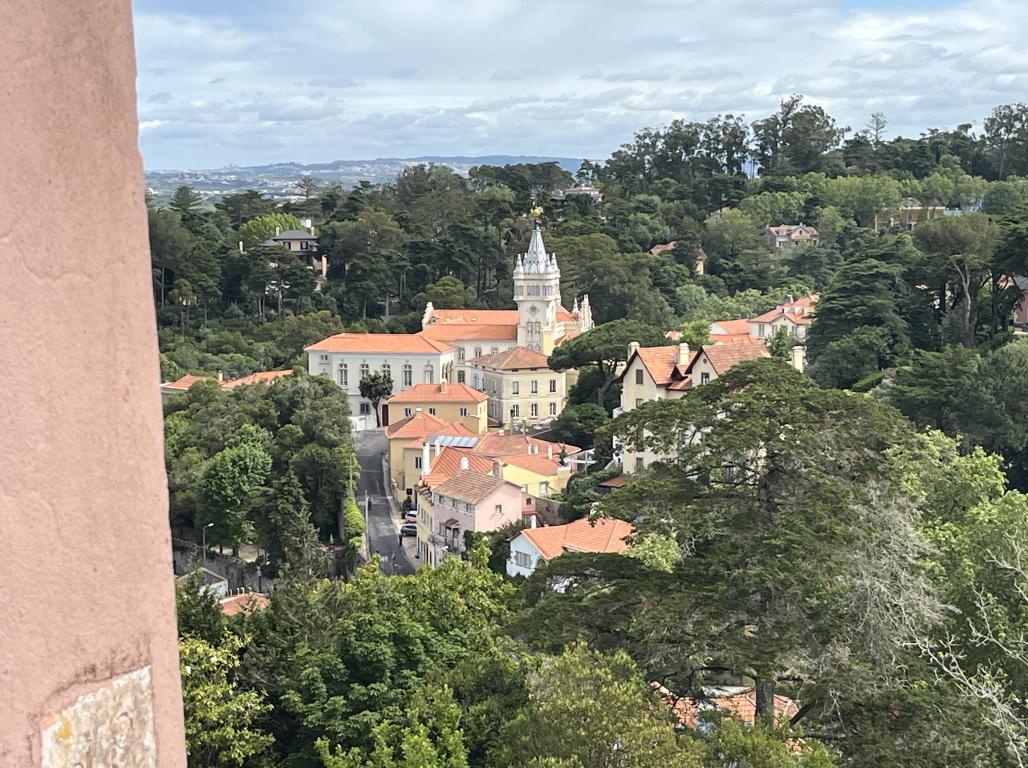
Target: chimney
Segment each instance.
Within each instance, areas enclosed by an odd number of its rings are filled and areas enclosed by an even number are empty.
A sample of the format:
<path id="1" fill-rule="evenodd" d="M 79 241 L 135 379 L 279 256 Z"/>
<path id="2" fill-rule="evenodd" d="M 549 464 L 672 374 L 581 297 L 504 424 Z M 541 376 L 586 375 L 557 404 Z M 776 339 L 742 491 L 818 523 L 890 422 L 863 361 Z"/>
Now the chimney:
<path id="1" fill-rule="evenodd" d="M 537 528 L 537 519 L 538 515 L 535 514 L 530 515 L 529 527 L 533 529 Z"/>
<path id="2" fill-rule="evenodd" d="M 241 239 L 238 243 L 238 247 L 240 254 L 244 253 L 244 247 L 243 242 Z"/>
<path id="3" fill-rule="evenodd" d="M 442 449 L 442 441 L 437 438 L 434 443 L 435 451 L 435 455 L 437 458 L 440 454 Z"/>
<path id="4" fill-rule="evenodd" d="M 281 228 L 277 226 L 275 228 L 275 236 L 279 236 L 281 233 Z"/>
<path id="5" fill-rule="evenodd" d="M 788 304 L 792 304 L 794 301 L 794 297 L 791 293 L 785 297 L 785 303 Z"/>
<path id="6" fill-rule="evenodd" d="M 550 460 L 554 459 L 553 458 L 553 446 L 552 443 L 548 444 L 547 454 L 547 458 Z"/>
<path id="7" fill-rule="evenodd" d="M 501 461 L 497 459 L 494 459 L 492 472 L 493 476 L 499 479 L 503 479 L 503 470 L 502 472 L 503 465 Z"/>
<path id="8" fill-rule="evenodd" d="M 798 371 L 803 372 L 805 369 L 805 359 L 806 357 L 805 346 L 801 344 L 798 344 L 791 347 L 789 351 L 790 359 L 790 365 Z"/>
<path id="9" fill-rule="evenodd" d="M 223 372 L 219 370 L 218 374 L 217 379 L 219 383 L 223 382 L 224 380 Z"/>
<path id="10" fill-rule="evenodd" d="M 423 408 L 416 408 L 415 411 L 415 416 L 416 416 L 422 413 Z"/>
<path id="11" fill-rule="evenodd" d="M 689 344 L 682 342 L 678 346 L 677 364 L 683 366 L 688 365 L 691 357 L 691 350 Z"/>
<path id="12" fill-rule="evenodd" d="M 430 450 L 430 445 L 426 440 L 422 448 L 422 463 L 421 472 L 422 478 L 430 473 L 430 463 L 431 459 Z"/>
<path id="13" fill-rule="evenodd" d="M 640 349 L 640 343 L 633 341 L 628 344 L 628 360 Z"/>
<path id="14" fill-rule="evenodd" d="M 469 470 L 470 467 L 468 457 L 463 455 L 460 460 L 460 469 L 463 471 Z"/>

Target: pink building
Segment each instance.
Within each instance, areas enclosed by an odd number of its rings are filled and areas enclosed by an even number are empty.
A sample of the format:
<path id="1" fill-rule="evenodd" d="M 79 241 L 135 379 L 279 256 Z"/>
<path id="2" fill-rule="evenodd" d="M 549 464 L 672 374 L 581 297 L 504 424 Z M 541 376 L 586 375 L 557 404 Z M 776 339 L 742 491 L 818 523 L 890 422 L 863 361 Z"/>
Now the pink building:
<path id="1" fill-rule="evenodd" d="M 490 532 L 522 518 L 523 493 L 520 487 L 491 474 L 462 469 L 457 475 L 433 487 L 429 495 L 430 501 L 419 506 L 419 514 L 427 518 L 419 523 L 432 533 L 423 556 L 434 566 L 445 554 L 456 555 L 464 550 L 464 532 Z"/>

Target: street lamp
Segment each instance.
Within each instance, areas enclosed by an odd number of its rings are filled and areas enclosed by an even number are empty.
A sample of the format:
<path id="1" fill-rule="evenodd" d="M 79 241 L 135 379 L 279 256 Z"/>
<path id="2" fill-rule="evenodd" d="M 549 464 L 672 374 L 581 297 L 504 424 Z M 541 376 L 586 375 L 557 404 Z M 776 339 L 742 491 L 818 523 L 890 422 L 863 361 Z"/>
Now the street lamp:
<path id="1" fill-rule="evenodd" d="M 210 522 L 202 528 L 202 540 L 203 562 L 205 566 L 206 560 L 206 555 L 207 551 L 206 542 L 206 530 L 214 526 L 214 522 Z"/>

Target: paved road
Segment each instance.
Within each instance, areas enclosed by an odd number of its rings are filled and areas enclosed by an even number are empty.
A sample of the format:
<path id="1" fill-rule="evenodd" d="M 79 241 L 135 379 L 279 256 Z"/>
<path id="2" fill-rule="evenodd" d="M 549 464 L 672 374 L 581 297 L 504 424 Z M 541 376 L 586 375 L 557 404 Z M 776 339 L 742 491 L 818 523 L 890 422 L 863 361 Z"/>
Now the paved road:
<path id="1" fill-rule="evenodd" d="M 406 553 L 399 544 L 398 533 L 399 516 L 394 515 L 386 495 L 386 485 L 383 478 L 382 465 L 384 454 L 388 449 L 388 443 L 382 430 L 366 430 L 354 433 L 356 451 L 361 470 L 357 486 L 356 498 L 362 509 L 366 492 L 370 501 L 368 516 L 368 526 L 371 554 L 378 553 L 383 557 L 381 562 L 383 571 L 400 575 L 413 575 L 414 569 Z"/>

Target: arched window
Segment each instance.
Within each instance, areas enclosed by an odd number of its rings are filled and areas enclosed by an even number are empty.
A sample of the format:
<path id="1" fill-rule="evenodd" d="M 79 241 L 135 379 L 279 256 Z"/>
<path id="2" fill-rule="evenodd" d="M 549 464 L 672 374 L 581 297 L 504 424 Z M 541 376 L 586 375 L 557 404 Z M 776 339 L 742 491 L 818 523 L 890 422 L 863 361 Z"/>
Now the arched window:
<path id="1" fill-rule="evenodd" d="M 406 362 L 403 366 L 403 387 L 408 387 L 412 386 L 412 365 Z"/>

